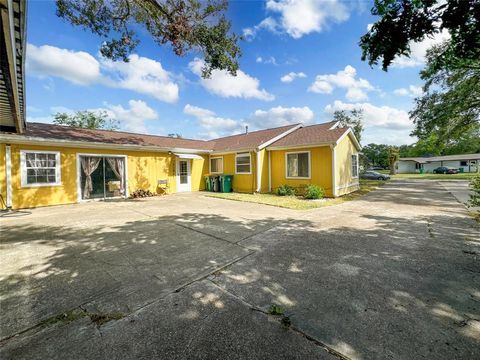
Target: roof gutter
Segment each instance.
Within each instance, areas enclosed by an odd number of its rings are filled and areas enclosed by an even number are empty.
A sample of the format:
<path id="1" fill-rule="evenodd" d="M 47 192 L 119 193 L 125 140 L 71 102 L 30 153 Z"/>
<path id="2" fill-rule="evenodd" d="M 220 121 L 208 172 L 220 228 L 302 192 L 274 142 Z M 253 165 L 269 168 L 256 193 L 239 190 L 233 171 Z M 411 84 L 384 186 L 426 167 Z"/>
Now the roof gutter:
<path id="1" fill-rule="evenodd" d="M 30 144 L 46 146 L 80 147 L 81 148 L 110 149 L 134 151 L 172 152 L 192 154 L 200 154 L 211 153 L 211 150 L 191 149 L 187 148 L 167 147 L 152 146 L 154 145 L 145 146 L 129 144 L 115 144 L 99 142 L 92 142 L 76 141 L 56 139 L 50 139 L 38 137 L 25 136 L 12 134 L 0 134 L 0 142 L 7 142 L 13 144 Z"/>

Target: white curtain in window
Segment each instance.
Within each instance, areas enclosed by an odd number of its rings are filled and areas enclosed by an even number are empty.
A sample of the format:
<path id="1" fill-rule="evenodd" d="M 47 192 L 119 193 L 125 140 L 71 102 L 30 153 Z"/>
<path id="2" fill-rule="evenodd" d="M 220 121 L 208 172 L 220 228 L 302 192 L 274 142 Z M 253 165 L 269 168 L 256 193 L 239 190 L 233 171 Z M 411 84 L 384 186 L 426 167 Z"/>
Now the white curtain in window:
<path id="1" fill-rule="evenodd" d="M 93 189 L 93 187 L 91 175 L 98 167 L 101 160 L 101 158 L 99 157 L 83 157 L 82 156 L 81 161 L 82 168 L 84 172 L 86 180 L 85 179 L 84 194 L 84 198 L 87 199 L 90 197 L 90 194 Z"/>
<path id="2" fill-rule="evenodd" d="M 113 157 L 108 157 L 106 158 L 112 169 L 115 175 L 120 181 L 120 191 L 123 196 L 124 192 L 124 160 L 123 158 Z"/>

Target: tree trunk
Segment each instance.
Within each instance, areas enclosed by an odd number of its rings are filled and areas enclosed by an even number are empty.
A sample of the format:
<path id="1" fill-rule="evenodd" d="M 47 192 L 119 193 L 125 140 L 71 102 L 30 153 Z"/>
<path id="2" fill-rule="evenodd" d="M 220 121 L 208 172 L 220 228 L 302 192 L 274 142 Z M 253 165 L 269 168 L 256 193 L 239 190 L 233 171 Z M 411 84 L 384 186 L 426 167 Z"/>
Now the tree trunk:
<path id="1" fill-rule="evenodd" d="M 392 161 L 390 164 L 390 175 L 395 175 L 397 174 L 396 167 L 396 163 L 397 163 L 396 161 Z"/>

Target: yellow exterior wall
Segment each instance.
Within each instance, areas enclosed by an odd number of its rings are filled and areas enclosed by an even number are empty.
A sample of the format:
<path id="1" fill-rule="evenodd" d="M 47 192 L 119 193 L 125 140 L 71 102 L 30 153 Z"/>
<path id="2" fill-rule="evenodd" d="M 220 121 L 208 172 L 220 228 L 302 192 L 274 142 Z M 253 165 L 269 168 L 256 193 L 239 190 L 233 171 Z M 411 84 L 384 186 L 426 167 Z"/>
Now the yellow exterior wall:
<path id="1" fill-rule="evenodd" d="M 347 136 L 339 142 L 335 148 L 336 166 L 336 176 L 337 196 L 343 195 L 359 189 L 359 178 L 352 178 L 352 163 L 351 156 L 359 152 L 355 145 L 349 136 Z"/>
<path id="2" fill-rule="evenodd" d="M 268 157 L 268 153 L 266 149 L 262 149 L 259 153 L 259 166 L 261 169 L 261 183 L 260 192 L 262 193 L 266 193 L 268 192 L 269 184 L 269 178 Z"/>
<path id="3" fill-rule="evenodd" d="M 0 202 L 0 209 L 2 209 L 6 208 L 6 177 L 5 156 L 5 144 L 0 144 L 0 194 L 3 201 Z"/>
<path id="4" fill-rule="evenodd" d="M 168 180 L 169 186 L 167 193 L 174 193 L 176 189 L 176 157 L 167 153 L 114 150 L 106 150 L 27 145 L 20 145 L 16 144 L 11 146 L 12 160 L 12 176 L 13 208 L 25 208 L 41 206 L 74 203 L 78 202 L 77 189 L 77 153 L 105 155 L 127 155 L 127 174 L 128 192 L 130 193 L 138 189 L 148 190 L 160 194 L 166 192 L 158 186 L 158 180 Z M 59 151 L 61 166 L 61 186 L 21 187 L 20 150 Z M 191 160 L 191 178 L 193 191 L 204 189 L 203 175 L 207 174 L 208 166 L 206 157 L 202 160 Z M 0 153 L 0 174 L 6 173 L 1 169 L 4 159 L 4 153 Z M 2 179 L 4 175 L 0 175 L 0 192 L 4 188 Z M 0 149 L 4 149 L 3 143 Z"/>
<path id="5" fill-rule="evenodd" d="M 325 191 L 325 195 L 329 197 L 333 197 L 332 186 L 332 159 L 331 148 L 328 146 L 323 146 L 321 147 L 315 147 L 298 149 L 276 150 L 271 150 L 271 169 L 272 191 L 275 192 L 277 188 L 285 184 L 301 190 L 306 186 L 310 184 L 314 184 L 322 187 Z M 286 179 L 286 164 L 285 157 L 287 152 L 303 152 L 306 151 L 310 151 L 311 160 L 311 174 L 310 179 Z"/>
<path id="6" fill-rule="evenodd" d="M 250 152 L 251 160 L 251 174 L 235 174 L 235 159 L 236 153 L 232 153 L 220 155 L 211 155 L 212 158 L 219 157 L 223 158 L 223 170 L 222 174 L 229 175 L 233 175 L 233 181 L 232 188 L 234 192 L 253 193 L 256 189 L 256 152 Z M 209 167 L 207 163 L 207 172 Z"/>

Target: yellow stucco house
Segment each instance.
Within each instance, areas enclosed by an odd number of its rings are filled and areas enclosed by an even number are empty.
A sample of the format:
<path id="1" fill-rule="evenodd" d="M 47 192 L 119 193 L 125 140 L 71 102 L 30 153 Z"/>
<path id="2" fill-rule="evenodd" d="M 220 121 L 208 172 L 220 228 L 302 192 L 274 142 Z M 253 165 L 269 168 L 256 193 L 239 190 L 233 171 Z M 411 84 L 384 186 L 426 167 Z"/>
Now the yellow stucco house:
<path id="1" fill-rule="evenodd" d="M 204 176 L 208 174 L 233 174 L 233 192 L 272 192 L 285 183 L 299 189 L 309 184 L 315 184 L 324 188 L 327 196 L 334 197 L 358 190 L 358 154 L 361 148 L 351 129 L 339 127 L 338 123 L 330 122 L 311 126 L 291 125 L 241 134 L 207 141 L 176 138 L 112 131 L 83 129 L 40 123 L 26 123 L 23 133 L 0 132 L 0 194 L 2 198 L 2 206 L 16 209 L 59 204 L 67 204 L 114 197 L 126 197 L 138 188 L 156 193 L 169 193 L 204 190 L 205 186 Z"/>

